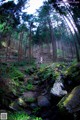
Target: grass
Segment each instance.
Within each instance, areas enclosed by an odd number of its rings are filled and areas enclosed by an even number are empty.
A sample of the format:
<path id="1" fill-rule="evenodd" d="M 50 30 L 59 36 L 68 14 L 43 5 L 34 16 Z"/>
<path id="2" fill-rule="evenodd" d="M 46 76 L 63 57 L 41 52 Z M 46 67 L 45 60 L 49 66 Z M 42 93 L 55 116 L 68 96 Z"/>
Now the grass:
<path id="1" fill-rule="evenodd" d="M 41 120 L 43 119 L 38 117 L 32 116 L 30 116 L 24 112 L 18 112 L 14 113 L 9 113 L 8 116 L 8 120 Z"/>

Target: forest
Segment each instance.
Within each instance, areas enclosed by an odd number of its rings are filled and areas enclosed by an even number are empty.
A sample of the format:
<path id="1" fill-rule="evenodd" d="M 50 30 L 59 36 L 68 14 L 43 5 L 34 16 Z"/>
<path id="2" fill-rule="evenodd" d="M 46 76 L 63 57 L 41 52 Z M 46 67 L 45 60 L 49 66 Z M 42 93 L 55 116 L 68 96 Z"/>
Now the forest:
<path id="1" fill-rule="evenodd" d="M 44 3 L 37 9 L 37 4 L 36 0 L 31 0 L 34 2 L 32 3 L 36 8 L 36 13 L 28 13 L 27 10 L 30 6 L 30 0 L 0 0 L 0 120 L 80 120 L 80 1 L 78 0 L 37 0 Z"/>

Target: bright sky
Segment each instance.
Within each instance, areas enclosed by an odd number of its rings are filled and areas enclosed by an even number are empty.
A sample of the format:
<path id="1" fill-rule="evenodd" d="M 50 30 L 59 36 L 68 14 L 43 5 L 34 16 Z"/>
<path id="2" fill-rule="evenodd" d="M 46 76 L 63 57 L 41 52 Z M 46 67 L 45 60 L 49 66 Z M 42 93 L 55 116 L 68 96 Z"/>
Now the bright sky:
<path id="1" fill-rule="evenodd" d="M 47 1 L 45 0 L 30 0 L 28 9 L 27 7 L 28 5 L 26 3 L 25 8 L 23 11 L 24 12 L 28 12 L 28 14 L 34 14 L 36 11 L 37 8 L 38 10 L 40 6 L 42 6 L 44 1 Z M 26 10 L 26 8 L 27 8 L 27 9 Z"/>
<path id="2" fill-rule="evenodd" d="M 26 12 L 29 14 L 34 14 L 36 11 L 37 8 L 38 10 L 40 6 L 42 6 L 44 1 L 47 1 L 45 0 L 29 0 L 28 4 L 29 2 L 29 8 L 27 3 L 25 6 L 25 9 L 21 11 Z M 4 0 L 4 3 L 9 1 L 13 1 L 11 0 Z M 18 0 L 12 0 L 16 3 L 17 3 Z M 0 0 L 0 1 L 1 1 L 2 0 Z M 28 8 L 27 9 L 27 7 L 28 7 Z"/>

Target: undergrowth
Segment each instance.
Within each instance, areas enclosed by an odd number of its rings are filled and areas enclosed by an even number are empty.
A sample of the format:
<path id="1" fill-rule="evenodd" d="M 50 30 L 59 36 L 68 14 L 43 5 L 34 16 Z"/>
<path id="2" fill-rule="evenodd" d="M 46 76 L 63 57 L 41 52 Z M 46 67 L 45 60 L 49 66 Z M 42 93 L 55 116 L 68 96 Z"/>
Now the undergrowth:
<path id="1" fill-rule="evenodd" d="M 38 117 L 32 116 L 30 116 L 24 112 L 20 112 L 12 113 L 10 112 L 8 115 L 8 120 L 41 120 L 43 119 Z"/>

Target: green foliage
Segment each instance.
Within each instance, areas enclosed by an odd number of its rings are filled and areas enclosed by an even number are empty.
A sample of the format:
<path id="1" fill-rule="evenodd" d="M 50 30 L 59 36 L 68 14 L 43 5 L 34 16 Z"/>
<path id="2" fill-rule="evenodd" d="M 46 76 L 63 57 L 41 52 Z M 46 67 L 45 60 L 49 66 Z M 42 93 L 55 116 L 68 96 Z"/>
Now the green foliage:
<path id="1" fill-rule="evenodd" d="M 23 80 L 24 74 L 20 72 L 17 68 L 13 66 L 9 66 L 4 64 L 5 65 L 1 65 L 0 70 L 1 77 L 8 79 L 9 78 L 10 79 L 10 83 L 8 83 L 12 86 L 11 90 L 12 88 L 13 93 L 16 93 L 16 87 L 19 87 L 21 83 L 22 82 L 18 80 Z"/>
<path id="2" fill-rule="evenodd" d="M 8 85 L 9 89 L 13 92 L 13 94 L 17 95 L 21 94 L 27 90 L 26 86 L 22 84 L 24 83 L 22 82 L 24 77 L 24 74 L 18 70 L 19 69 L 15 67 L 10 65 L 10 66 L 5 64 L 3 65 L 1 65 L 0 72 L 2 78 L 3 76 L 3 80 L 5 77 L 8 81 L 9 78 L 9 82 Z M 28 88 L 29 90 L 30 85 Z M 18 90 L 18 91 L 17 92 L 17 90 Z"/>
<path id="3" fill-rule="evenodd" d="M 1 24 L 0 25 L 0 32 L 3 32 L 5 24 L 5 23 Z"/>
<path id="4" fill-rule="evenodd" d="M 23 61 L 13 63 L 13 65 L 17 67 L 22 66 L 26 66 L 27 65 L 27 61 L 23 60 Z"/>
<path id="5" fill-rule="evenodd" d="M 6 69 L 10 71 L 9 72 L 8 74 L 10 78 L 16 80 L 14 79 L 18 79 L 18 80 L 23 78 L 24 76 L 24 74 L 20 72 L 17 68 L 13 67 L 8 68 Z"/>
<path id="6" fill-rule="evenodd" d="M 33 113 L 35 114 L 42 108 L 39 107 L 37 107 L 33 109 Z"/>
<path id="7" fill-rule="evenodd" d="M 42 65 L 39 70 L 37 74 L 38 75 L 40 80 L 44 81 L 45 80 L 53 80 L 54 78 L 54 74 L 55 76 L 54 71 L 51 67 L 52 66 L 47 66 L 47 67 L 44 65 Z M 44 66 L 45 66 L 45 67 L 44 68 Z"/>
<path id="8" fill-rule="evenodd" d="M 21 112 L 11 113 L 11 111 L 8 115 L 8 120 L 41 120 L 43 119 L 38 117 L 32 116 L 27 115 L 25 112 Z"/>
<path id="9" fill-rule="evenodd" d="M 29 83 L 29 85 L 28 83 L 26 87 L 27 89 L 28 90 L 33 90 L 34 88 L 34 86 L 33 85 Z"/>
<path id="10" fill-rule="evenodd" d="M 28 66 L 27 67 L 25 71 L 25 73 L 29 74 L 30 75 L 36 72 L 37 70 L 37 68 L 35 64 Z"/>

